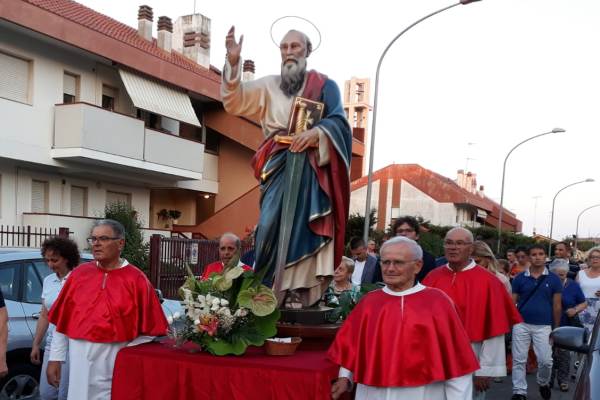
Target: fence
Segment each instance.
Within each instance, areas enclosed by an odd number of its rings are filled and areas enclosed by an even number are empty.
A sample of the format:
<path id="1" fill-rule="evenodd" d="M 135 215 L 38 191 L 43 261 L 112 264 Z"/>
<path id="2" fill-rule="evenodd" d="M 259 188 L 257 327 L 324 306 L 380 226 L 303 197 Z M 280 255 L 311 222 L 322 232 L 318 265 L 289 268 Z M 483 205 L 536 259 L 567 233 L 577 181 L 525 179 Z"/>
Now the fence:
<path id="1" fill-rule="evenodd" d="M 192 239 L 172 237 L 164 237 L 160 235 L 152 235 L 150 239 L 150 257 L 149 261 L 150 269 L 150 280 L 154 286 L 162 291 L 164 297 L 173 299 L 178 298 L 178 290 L 183 283 L 187 276 L 186 264 L 189 265 L 195 276 L 202 275 L 205 265 L 219 260 L 218 249 L 219 243 L 215 240 L 208 240 Z M 251 249 L 252 245 L 248 243 L 242 243 L 241 255 Z"/>
<path id="2" fill-rule="evenodd" d="M 54 236 L 69 237 L 70 232 L 68 228 L 63 227 L 57 228 L 40 227 L 22 226 L 18 226 L 0 225 L 0 247 L 40 247 L 43 241 L 48 238 Z"/>

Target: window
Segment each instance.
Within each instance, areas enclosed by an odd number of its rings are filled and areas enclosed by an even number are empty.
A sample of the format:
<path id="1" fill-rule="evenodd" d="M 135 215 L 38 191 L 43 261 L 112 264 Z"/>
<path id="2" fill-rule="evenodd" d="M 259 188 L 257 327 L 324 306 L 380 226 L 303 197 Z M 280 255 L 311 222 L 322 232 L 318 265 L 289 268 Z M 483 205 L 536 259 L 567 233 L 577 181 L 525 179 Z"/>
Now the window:
<path id="1" fill-rule="evenodd" d="M 102 90 L 102 107 L 111 111 L 115 109 L 117 94 L 118 96 L 118 90 L 115 88 L 107 85 L 103 85 Z"/>
<path id="2" fill-rule="evenodd" d="M 70 215 L 75 216 L 87 216 L 87 188 L 75 186 L 71 186 L 71 210 Z"/>
<path id="3" fill-rule="evenodd" d="M 31 212 L 36 213 L 48 213 L 48 182 L 43 181 L 33 180 L 32 183 L 32 197 Z"/>
<path id="4" fill-rule="evenodd" d="M 27 262 L 25 265 L 26 269 L 25 274 L 25 283 L 23 293 L 23 302 L 30 303 L 41 304 L 42 286 L 42 282 L 35 269 L 33 264 Z"/>
<path id="5" fill-rule="evenodd" d="M 2 292 L 5 299 L 8 300 L 18 301 L 18 273 L 21 262 L 14 262 L 12 263 L 5 263 L 0 265 L 0 289 Z"/>
<path id="6" fill-rule="evenodd" d="M 0 76 L 0 97 L 25 103 L 29 102 L 30 92 L 31 61 L 0 52 Z"/>
<path id="7" fill-rule="evenodd" d="M 206 129 L 205 146 L 205 152 L 214 154 L 219 155 L 220 134 L 217 132 L 209 128 Z"/>
<path id="8" fill-rule="evenodd" d="M 131 195 L 127 193 L 116 192 L 112 191 L 107 191 L 106 200 L 106 204 L 121 203 L 129 205 L 131 205 Z"/>
<path id="9" fill-rule="evenodd" d="M 77 92 L 78 94 L 79 81 L 79 77 L 70 73 L 64 72 L 63 77 L 63 103 L 68 104 L 76 102 L 78 99 Z"/>
<path id="10" fill-rule="evenodd" d="M 48 266 L 45 261 L 41 260 L 37 260 L 33 261 L 34 266 L 39 276 L 41 277 L 42 281 L 49 275 L 53 273 L 51 269 Z"/>

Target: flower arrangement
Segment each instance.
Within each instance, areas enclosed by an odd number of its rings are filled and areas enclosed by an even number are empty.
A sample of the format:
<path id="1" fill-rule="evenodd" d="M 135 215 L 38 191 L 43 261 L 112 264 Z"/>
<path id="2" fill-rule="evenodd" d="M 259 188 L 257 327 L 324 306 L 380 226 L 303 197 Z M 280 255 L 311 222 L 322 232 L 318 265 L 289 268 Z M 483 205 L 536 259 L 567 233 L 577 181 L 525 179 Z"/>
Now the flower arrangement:
<path id="1" fill-rule="evenodd" d="M 271 289 L 261 284 L 262 276 L 251 271 L 246 271 L 239 265 L 239 254 L 226 265 L 221 273 L 213 273 L 207 280 L 198 281 L 188 266 L 188 278 L 180 289 L 180 294 L 185 311 L 185 338 L 201 346 L 201 348 L 215 355 L 225 355 L 229 354 L 240 355 L 244 353 L 249 345 L 262 346 L 267 338 L 274 336 L 277 330 L 275 325 L 280 316 L 275 295 Z"/>

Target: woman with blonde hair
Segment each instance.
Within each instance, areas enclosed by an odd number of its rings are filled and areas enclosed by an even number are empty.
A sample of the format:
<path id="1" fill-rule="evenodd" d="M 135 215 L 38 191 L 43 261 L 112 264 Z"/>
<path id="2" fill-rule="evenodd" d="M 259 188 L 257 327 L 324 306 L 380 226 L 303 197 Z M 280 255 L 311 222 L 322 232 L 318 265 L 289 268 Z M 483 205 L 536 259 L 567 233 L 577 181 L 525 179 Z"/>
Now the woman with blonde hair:
<path id="1" fill-rule="evenodd" d="M 500 271 L 500 266 L 490 247 L 485 243 L 485 242 L 477 240 L 473 244 L 473 250 L 472 257 L 477 264 L 485 268 L 492 273 L 497 276 L 499 280 L 503 283 L 509 293 L 513 292 L 512 291 L 511 286 L 509 279 Z"/>
<path id="2" fill-rule="evenodd" d="M 589 250 L 587 256 L 587 260 L 588 268 L 584 270 L 579 271 L 576 279 L 580 286 L 585 296 L 588 306 L 581 314 L 581 320 L 584 326 L 591 332 L 598 314 L 600 313 L 600 246 L 596 246 Z"/>

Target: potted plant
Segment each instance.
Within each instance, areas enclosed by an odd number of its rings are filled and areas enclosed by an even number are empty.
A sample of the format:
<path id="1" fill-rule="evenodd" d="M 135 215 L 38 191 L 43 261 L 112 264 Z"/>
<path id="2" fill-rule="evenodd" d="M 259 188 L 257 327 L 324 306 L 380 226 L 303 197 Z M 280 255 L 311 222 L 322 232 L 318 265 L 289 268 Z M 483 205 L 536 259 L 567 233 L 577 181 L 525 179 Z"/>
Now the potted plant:
<path id="1" fill-rule="evenodd" d="M 182 214 L 181 211 L 177 210 L 168 210 L 168 214 L 170 219 L 172 220 L 173 224 L 177 224 L 178 223 L 178 219 L 181 215 Z"/>
<path id="2" fill-rule="evenodd" d="M 158 212 L 157 213 L 157 214 L 159 221 L 165 221 L 165 228 L 168 228 L 169 226 L 169 221 L 170 219 L 169 212 L 168 210 L 163 208 Z"/>

